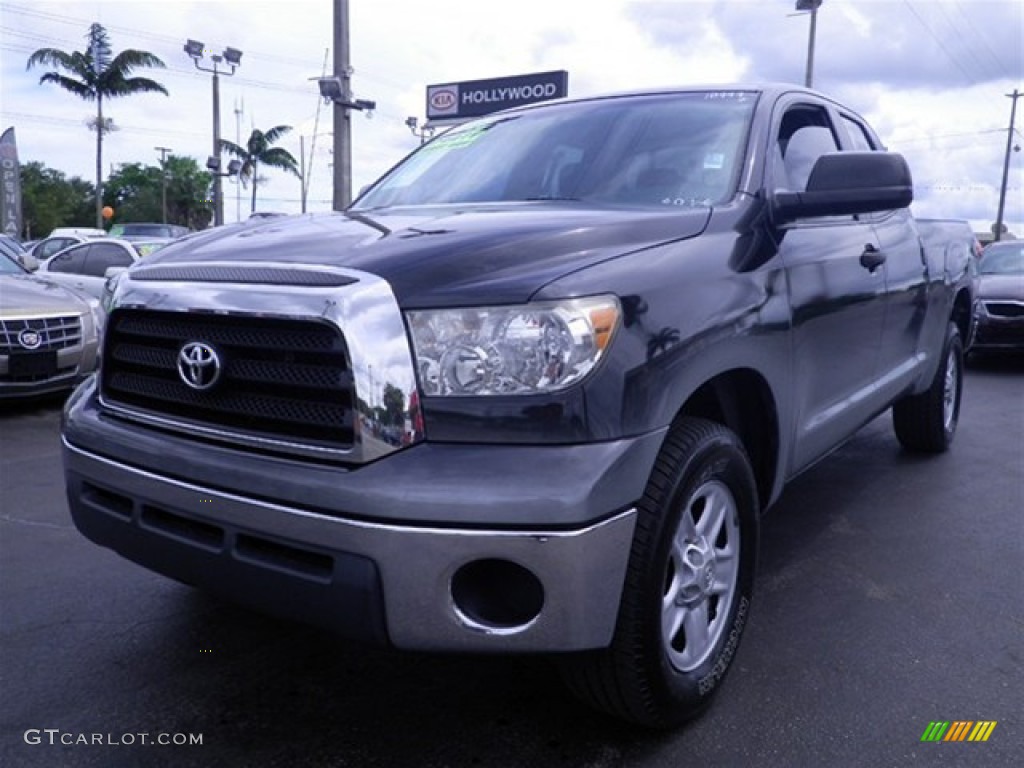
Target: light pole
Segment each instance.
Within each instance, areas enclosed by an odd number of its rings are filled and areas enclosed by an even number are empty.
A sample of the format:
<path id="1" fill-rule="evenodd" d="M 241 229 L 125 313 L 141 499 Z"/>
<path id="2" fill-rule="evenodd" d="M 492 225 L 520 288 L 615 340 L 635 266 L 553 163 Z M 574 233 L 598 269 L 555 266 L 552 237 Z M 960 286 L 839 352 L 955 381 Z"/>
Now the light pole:
<path id="1" fill-rule="evenodd" d="M 166 158 L 168 153 L 173 149 L 160 146 L 153 148 L 161 153 L 160 161 L 161 175 L 161 190 L 162 212 L 162 223 L 167 224 L 167 202 L 166 195 L 167 189 Z"/>
<path id="2" fill-rule="evenodd" d="M 183 50 L 192 58 L 196 68 L 212 74 L 213 110 L 213 152 L 211 159 L 214 169 L 214 226 L 223 225 L 223 194 L 221 178 L 224 174 L 219 173 L 221 152 L 220 138 L 219 74 L 224 74 L 229 76 L 234 74 L 242 56 L 242 51 L 227 46 L 221 54 L 211 54 L 212 68 L 199 65 L 205 50 L 203 42 L 188 39 Z M 230 67 L 229 71 L 218 69 L 221 62 Z M 210 161 L 207 167 L 211 167 Z"/>
<path id="3" fill-rule="evenodd" d="M 808 44 L 807 60 L 805 74 L 805 86 L 809 88 L 813 86 L 813 77 L 814 55 L 816 31 L 816 18 L 818 9 L 824 0 L 797 0 L 795 7 L 797 11 L 810 11 L 810 26 Z"/>

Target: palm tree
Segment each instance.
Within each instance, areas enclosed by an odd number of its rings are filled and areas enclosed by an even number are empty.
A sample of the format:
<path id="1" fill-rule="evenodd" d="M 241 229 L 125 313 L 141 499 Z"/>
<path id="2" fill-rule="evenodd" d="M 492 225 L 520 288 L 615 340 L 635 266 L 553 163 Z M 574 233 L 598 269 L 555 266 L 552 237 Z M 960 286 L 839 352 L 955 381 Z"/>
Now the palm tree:
<path id="1" fill-rule="evenodd" d="M 49 65 L 59 70 L 45 73 L 40 79 L 40 83 L 51 82 L 87 101 L 95 101 L 97 105 L 97 117 L 89 124 L 96 129 L 96 215 L 97 227 L 103 226 L 102 151 L 103 134 L 113 129 L 111 121 L 103 117 L 103 99 L 126 96 L 142 92 L 169 93 L 162 84 L 147 78 L 130 76 L 134 68 L 143 67 L 165 67 L 164 63 L 152 53 L 132 49 L 124 50 L 114 58 L 105 28 L 100 23 L 92 23 L 87 34 L 88 46 L 84 52 L 67 52 L 52 48 L 40 48 L 29 57 L 26 68 L 30 69 L 36 65 Z"/>
<path id="2" fill-rule="evenodd" d="M 296 160 L 286 149 L 270 146 L 291 130 L 291 126 L 279 125 L 265 132 L 258 129 L 253 130 L 244 147 L 238 145 L 226 140 L 220 142 L 222 150 L 239 159 L 242 163 L 239 174 L 243 182 L 252 182 L 252 212 L 256 211 L 256 192 L 258 183 L 257 172 L 258 166 L 263 165 L 287 171 L 298 177 L 299 173 Z"/>

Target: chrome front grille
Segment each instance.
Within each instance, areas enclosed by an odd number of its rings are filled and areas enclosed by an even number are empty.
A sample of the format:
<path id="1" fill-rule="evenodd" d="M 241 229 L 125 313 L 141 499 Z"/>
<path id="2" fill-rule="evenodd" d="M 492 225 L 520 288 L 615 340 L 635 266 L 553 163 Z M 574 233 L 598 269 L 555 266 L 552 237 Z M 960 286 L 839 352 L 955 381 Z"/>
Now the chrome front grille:
<path id="1" fill-rule="evenodd" d="M 38 350 L 58 350 L 82 344 L 82 326 L 80 316 L 59 316 L 57 317 L 0 320 L 0 354 L 6 355 L 11 353 L 23 352 L 27 349 Z M 38 335 L 40 342 L 36 347 L 26 347 L 19 339 L 25 331 L 33 332 Z"/>
<path id="2" fill-rule="evenodd" d="M 173 428 L 196 427 L 196 431 L 231 441 L 268 446 L 294 443 L 329 451 L 350 450 L 354 440 L 354 386 L 345 339 L 337 326 L 324 320 L 257 317 L 208 312 L 173 312 L 119 307 L 111 315 L 107 326 L 101 380 L 101 394 L 108 405 L 164 420 Z M 221 373 L 217 383 L 204 391 L 189 385 L 178 358 L 184 345 L 198 341 L 216 350 Z"/>

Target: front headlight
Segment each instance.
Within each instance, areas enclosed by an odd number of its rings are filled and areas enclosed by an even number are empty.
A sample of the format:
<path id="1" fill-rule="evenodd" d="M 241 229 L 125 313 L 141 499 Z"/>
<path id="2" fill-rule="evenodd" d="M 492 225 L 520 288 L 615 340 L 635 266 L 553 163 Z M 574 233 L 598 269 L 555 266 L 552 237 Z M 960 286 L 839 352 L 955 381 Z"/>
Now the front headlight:
<path id="1" fill-rule="evenodd" d="M 101 338 L 104 330 L 107 314 L 99 300 L 94 298 L 90 297 L 88 301 L 90 308 L 94 327 L 98 338 Z"/>
<path id="2" fill-rule="evenodd" d="M 425 395 L 456 396 L 506 395 L 549 393 L 564 389 L 584 378 L 596 365 L 609 345 L 621 313 L 618 300 L 610 295 L 516 306 L 410 311 L 406 315 L 412 338 L 420 387 Z"/>

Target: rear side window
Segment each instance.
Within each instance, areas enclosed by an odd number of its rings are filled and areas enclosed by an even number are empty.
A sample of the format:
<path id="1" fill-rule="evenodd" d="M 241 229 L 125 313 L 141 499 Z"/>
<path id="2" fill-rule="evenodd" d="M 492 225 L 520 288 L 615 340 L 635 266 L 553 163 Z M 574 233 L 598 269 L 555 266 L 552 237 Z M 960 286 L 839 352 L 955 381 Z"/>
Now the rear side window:
<path id="1" fill-rule="evenodd" d="M 872 151 L 876 149 L 863 125 L 849 116 L 843 115 L 842 118 L 848 134 L 851 144 L 850 149 L 854 151 Z"/>

